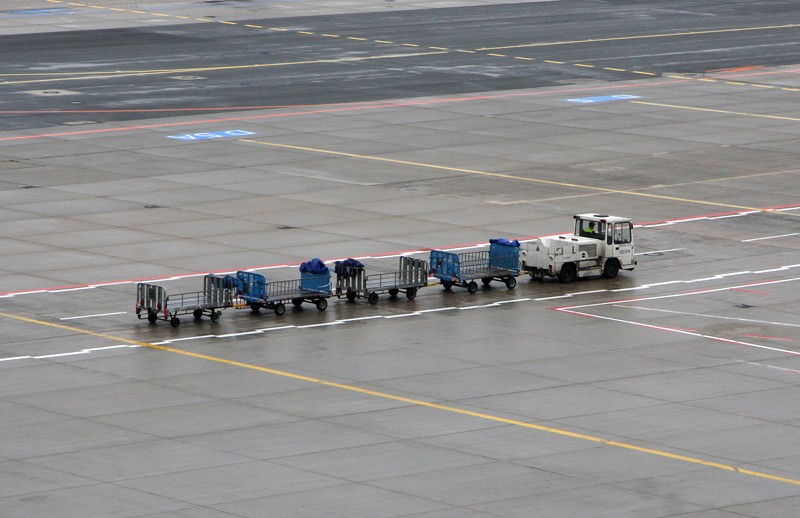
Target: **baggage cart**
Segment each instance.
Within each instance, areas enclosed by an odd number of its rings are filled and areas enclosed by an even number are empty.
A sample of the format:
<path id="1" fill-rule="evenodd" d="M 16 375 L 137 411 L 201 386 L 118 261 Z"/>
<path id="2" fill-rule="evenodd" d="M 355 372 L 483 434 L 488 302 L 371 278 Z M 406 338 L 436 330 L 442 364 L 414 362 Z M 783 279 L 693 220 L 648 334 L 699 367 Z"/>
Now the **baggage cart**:
<path id="1" fill-rule="evenodd" d="M 418 289 L 427 285 L 428 279 L 428 265 L 426 261 L 409 257 L 403 256 L 399 258 L 399 269 L 395 272 L 367 274 L 364 266 L 357 262 L 343 261 L 337 261 L 335 266 L 336 278 L 336 288 L 335 292 L 338 298 L 346 297 L 350 301 L 360 298 L 366 298 L 371 305 L 377 304 L 380 293 L 388 293 L 390 297 L 395 298 L 400 292 L 405 293 L 408 300 L 413 300 L 416 296 Z"/>
<path id="2" fill-rule="evenodd" d="M 252 272 L 240 271 L 236 273 L 237 285 L 236 294 L 245 307 L 249 307 L 253 312 L 257 313 L 263 308 L 272 309 L 276 315 L 283 315 L 286 310 L 286 304 L 290 302 L 296 307 L 301 307 L 304 302 L 313 303 L 319 311 L 325 310 L 328 304 L 327 299 L 331 294 L 331 278 L 330 271 L 323 273 L 315 273 L 301 272 L 301 279 L 268 281 L 264 275 Z"/>
<path id="3" fill-rule="evenodd" d="M 156 284 L 142 283 L 137 283 L 137 294 L 136 315 L 140 319 L 145 315 L 149 322 L 155 324 L 159 319 L 168 322 L 174 327 L 181 325 L 179 315 L 192 314 L 195 319 L 200 319 L 204 315 L 208 315 L 212 322 L 217 322 L 222 314 L 219 310 L 233 306 L 233 284 L 229 276 L 220 276 L 209 274 L 204 277 L 204 286 L 202 291 L 191 292 L 168 295 L 164 287 Z"/>
<path id="4" fill-rule="evenodd" d="M 431 275 L 439 279 L 446 290 L 450 290 L 454 286 L 465 287 L 471 293 L 476 293 L 478 286 L 474 279 L 480 279 L 484 285 L 488 285 L 494 280 L 504 282 L 509 289 L 513 289 L 516 285 L 516 277 L 520 275 L 519 245 L 515 242 L 493 239 L 490 243 L 490 250 L 457 253 L 435 250 L 430 252 Z"/>

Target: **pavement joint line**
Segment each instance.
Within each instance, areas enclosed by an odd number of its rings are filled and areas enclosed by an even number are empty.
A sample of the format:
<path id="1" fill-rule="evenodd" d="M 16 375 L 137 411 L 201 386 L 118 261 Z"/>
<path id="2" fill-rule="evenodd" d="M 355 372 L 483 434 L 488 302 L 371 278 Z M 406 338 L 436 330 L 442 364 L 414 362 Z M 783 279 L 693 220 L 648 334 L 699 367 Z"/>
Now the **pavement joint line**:
<path id="1" fill-rule="evenodd" d="M 590 435 L 521 420 L 507 418 L 487 413 L 474 411 L 424 400 L 412 398 L 294 373 L 171 347 L 164 346 L 137 340 L 129 341 L 113 335 L 11 314 L 0 312 L 0 317 L 28 323 L 116 341 L 120 341 L 154 350 L 246 369 L 352 392 L 400 402 L 415 406 L 448 412 L 577 439 L 684 462 L 788 484 L 800 486 L 800 480 L 747 469 L 689 456 Z"/>

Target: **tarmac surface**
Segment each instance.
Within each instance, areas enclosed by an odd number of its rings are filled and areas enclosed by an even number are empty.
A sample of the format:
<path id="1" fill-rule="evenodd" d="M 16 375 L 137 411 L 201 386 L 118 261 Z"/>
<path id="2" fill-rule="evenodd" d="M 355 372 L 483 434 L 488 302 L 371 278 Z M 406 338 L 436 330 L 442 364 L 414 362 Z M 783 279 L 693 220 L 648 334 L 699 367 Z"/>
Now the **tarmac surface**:
<path id="1" fill-rule="evenodd" d="M 272 516 L 589 516 L 785 517 L 799 514 L 800 498 L 800 323 L 797 310 L 800 252 L 800 10 L 795 2 L 483 2 L 269 1 L 169 2 L 10 0 L 0 10 L 0 434 L 0 515 L 5 516 L 255 517 Z M 432 277 L 415 299 L 382 297 L 376 305 L 332 297 L 325 312 L 306 304 L 283 315 L 228 308 L 217 323 L 184 315 L 180 327 L 135 317 L 136 282 L 159 283 L 170 295 L 201 290 L 204 274 L 255 270 L 273 280 L 296 279 L 303 260 L 358 258 L 373 272 L 392 272 L 401 254 L 427 260 L 430 249 L 481 250 L 495 237 L 524 240 L 571 231 L 573 213 L 626 215 L 634 220 L 638 267 L 613 279 L 582 279 L 570 284 L 521 278 L 513 291 L 497 282 L 472 294 L 458 287 L 446 292 Z"/>

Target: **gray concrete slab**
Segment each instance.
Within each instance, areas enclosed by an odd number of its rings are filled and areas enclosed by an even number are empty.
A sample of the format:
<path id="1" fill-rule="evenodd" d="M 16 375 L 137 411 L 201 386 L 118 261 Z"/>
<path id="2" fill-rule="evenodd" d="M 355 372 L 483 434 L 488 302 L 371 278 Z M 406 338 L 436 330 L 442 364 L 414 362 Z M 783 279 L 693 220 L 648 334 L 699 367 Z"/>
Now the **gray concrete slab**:
<path id="1" fill-rule="evenodd" d="M 798 73 L 791 31 L 799 14 L 792 3 L 677 3 L 669 13 L 648 4 L 466 1 L 428 2 L 162 2 L 157 5 L 108 0 L 94 5 L 7 0 L 0 11 L 0 44 L 16 50 L 0 58 L 0 372 L 0 507 L 7 516 L 176 516 L 420 516 L 791 516 L 796 511 L 800 478 L 795 434 L 800 414 L 794 399 L 800 368 L 796 285 L 798 281 Z M 588 279 L 569 284 L 520 280 L 514 291 L 496 283 L 471 295 L 462 288 L 423 287 L 414 300 L 382 294 L 377 305 L 331 298 L 327 310 L 289 308 L 284 316 L 229 307 L 217 323 L 183 314 L 180 328 L 135 318 L 135 282 L 161 283 L 171 296 L 201 289 L 203 273 L 253 269 L 273 280 L 297 278 L 301 260 L 359 257 L 371 272 L 393 272 L 401 253 L 428 260 L 428 248 L 479 250 L 493 237 L 525 238 L 569 232 L 578 212 L 621 214 L 636 221 L 637 268 L 614 279 Z M 237 129 L 249 133 L 208 138 L 210 132 Z M 689 35 L 665 34 L 664 26 L 685 27 Z"/>

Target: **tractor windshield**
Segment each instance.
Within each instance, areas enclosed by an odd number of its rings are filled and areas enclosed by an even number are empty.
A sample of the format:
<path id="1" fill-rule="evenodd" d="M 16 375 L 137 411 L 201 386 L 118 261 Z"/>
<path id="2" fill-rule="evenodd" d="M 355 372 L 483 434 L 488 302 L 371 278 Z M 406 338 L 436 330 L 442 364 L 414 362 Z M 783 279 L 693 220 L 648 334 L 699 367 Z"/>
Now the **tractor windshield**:
<path id="1" fill-rule="evenodd" d="M 585 219 L 576 219 L 575 236 L 587 237 L 601 240 L 605 239 L 606 227 L 605 222 Z"/>

